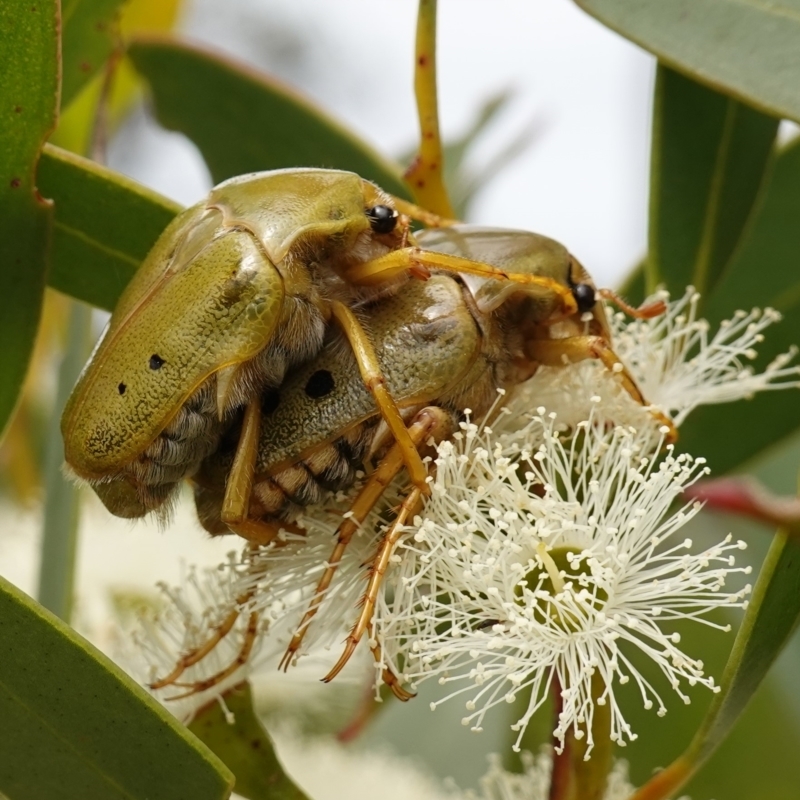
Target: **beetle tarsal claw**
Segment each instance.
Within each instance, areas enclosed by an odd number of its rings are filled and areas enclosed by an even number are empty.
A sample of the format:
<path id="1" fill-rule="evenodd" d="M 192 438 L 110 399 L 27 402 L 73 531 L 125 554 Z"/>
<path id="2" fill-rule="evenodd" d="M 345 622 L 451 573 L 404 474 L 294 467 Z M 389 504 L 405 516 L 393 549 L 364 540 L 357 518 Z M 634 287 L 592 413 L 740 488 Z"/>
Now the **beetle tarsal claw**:
<path id="1" fill-rule="evenodd" d="M 234 378 L 238 370 L 239 365 L 231 365 L 221 369 L 216 373 L 217 383 L 216 399 L 218 418 L 223 421 L 225 412 L 228 407 Z"/>

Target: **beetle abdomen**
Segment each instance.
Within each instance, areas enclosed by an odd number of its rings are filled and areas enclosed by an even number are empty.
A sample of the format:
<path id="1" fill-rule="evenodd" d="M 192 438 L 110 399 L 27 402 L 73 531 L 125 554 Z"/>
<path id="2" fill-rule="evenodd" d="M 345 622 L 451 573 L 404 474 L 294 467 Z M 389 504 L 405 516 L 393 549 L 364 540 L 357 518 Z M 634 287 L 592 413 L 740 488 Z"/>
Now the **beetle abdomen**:
<path id="1" fill-rule="evenodd" d="M 353 485 L 371 447 L 377 428 L 378 419 L 374 418 L 356 426 L 333 442 L 322 445 L 304 458 L 272 474 L 258 476 L 253 485 L 249 517 L 254 519 L 291 521 L 306 507 L 321 502 L 328 491 L 344 490 Z M 196 484 L 195 498 L 199 520 L 207 531 L 215 535 L 231 533 L 220 520 L 223 495 Z"/>

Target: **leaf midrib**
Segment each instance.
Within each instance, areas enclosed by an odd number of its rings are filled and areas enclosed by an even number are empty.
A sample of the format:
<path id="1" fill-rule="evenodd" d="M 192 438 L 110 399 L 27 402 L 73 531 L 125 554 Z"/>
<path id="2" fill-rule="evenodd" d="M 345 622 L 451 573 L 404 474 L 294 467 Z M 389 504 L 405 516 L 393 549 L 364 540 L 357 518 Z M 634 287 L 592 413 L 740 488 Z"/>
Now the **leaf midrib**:
<path id="1" fill-rule="evenodd" d="M 123 251 L 118 250 L 105 244 L 80 230 L 56 219 L 55 224 L 55 228 L 62 231 L 75 238 L 88 244 L 98 251 L 129 264 L 134 268 L 138 268 L 142 260 L 129 255 Z"/>

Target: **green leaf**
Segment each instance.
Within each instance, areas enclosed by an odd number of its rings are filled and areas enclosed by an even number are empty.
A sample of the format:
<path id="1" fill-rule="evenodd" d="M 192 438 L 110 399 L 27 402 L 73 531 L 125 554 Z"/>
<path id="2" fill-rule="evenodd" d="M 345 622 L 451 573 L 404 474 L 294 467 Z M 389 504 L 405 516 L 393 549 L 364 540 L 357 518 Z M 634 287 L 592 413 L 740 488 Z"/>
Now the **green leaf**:
<path id="1" fill-rule="evenodd" d="M 98 307 L 112 311 L 120 294 L 163 230 L 180 210 L 180 206 L 127 178 L 84 158 L 48 145 L 43 153 L 39 171 L 42 190 L 52 196 L 56 206 L 52 260 L 48 281 L 52 287 Z"/>
<path id="2" fill-rule="evenodd" d="M 387 191 L 403 197 L 409 196 L 396 167 L 326 114 L 290 89 L 268 77 L 207 51 L 166 37 L 136 39 L 127 51 L 137 69 L 150 84 L 159 121 L 167 128 L 182 132 L 196 144 L 206 161 L 215 182 L 240 174 L 262 170 L 298 167 L 323 167 L 350 170 L 375 182 Z"/>
<path id="3" fill-rule="evenodd" d="M 91 351 L 93 341 L 92 330 L 92 309 L 83 302 L 70 303 L 68 324 L 64 343 L 59 353 L 60 358 L 54 399 L 46 426 L 42 472 L 44 495 L 37 598 L 42 605 L 66 622 L 70 622 L 74 599 L 75 572 L 80 512 L 80 488 L 63 473 L 64 449 L 61 431 L 61 415 Z"/>
<path id="4" fill-rule="evenodd" d="M 59 4 L 54 0 L 43 0 L 34 4 L 26 0 L 8 0 L 0 5 L 0 176 L 0 294 L 4 306 L 0 321 L 0 435 L 13 411 L 26 371 L 41 311 L 53 209 L 36 191 L 36 165 L 41 147 L 56 121 L 59 83 Z"/>
<path id="5" fill-rule="evenodd" d="M 759 574 L 749 606 L 739 630 L 727 665 L 720 684 L 721 692 L 716 695 L 703 725 L 696 735 L 687 753 L 692 761 L 703 762 L 727 734 L 759 686 L 778 655 L 800 622 L 800 549 L 783 534 L 777 534 Z"/>
<path id="6" fill-rule="evenodd" d="M 766 331 L 764 343 L 759 346 L 760 357 L 754 366 L 759 370 L 774 357 L 800 342 L 800 273 L 797 267 L 800 249 L 800 146 L 799 140 L 779 153 L 744 237 L 731 262 L 708 301 L 705 313 L 714 327 L 736 310 L 772 306 L 784 315 L 783 320 Z M 741 467 L 746 461 L 762 454 L 766 448 L 776 445 L 800 429 L 800 416 L 797 412 L 800 401 L 797 390 L 760 393 L 752 400 L 697 409 L 680 429 L 680 445 L 687 450 L 707 457 L 713 472 L 717 475 Z M 728 431 L 731 435 L 719 435 L 719 431 Z"/>
<path id="7" fill-rule="evenodd" d="M 656 55 L 666 64 L 718 90 L 732 95 L 769 114 L 800 121 L 800 93 L 796 90 L 800 82 L 800 2 L 795 0 L 613 0 L 574 0 L 579 6 L 608 26 Z"/>
<path id="8" fill-rule="evenodd" d="M 15 800 L 186 800 L 213 800 L 229 797 L 234 777 L 214 755 L 138 685 L 74 631 L 6 581 L 0 578 L 0 783 L 0 790 Z"/>
<path id="9" fill-rule="evenodd" d="M 682 294 L 686 286 L 693 285 L 704 298 L 715 285 L 734 251 L 761 186 L 777 131 L 778 121 L 699 84 L 662 65 L 658 68 L 655 91 L 651 168 L 649 251 L 647 265 L 648 283 L 651 290 L 663 282 L 674 295 Z"/>
<path id="10" fill-rule="evenodd" d="M 272 744 L 254 709 L 250 683 L 244 682 L 224 695 L 225 704 L 232 717 L 230 724 L 219 702 L 213 702 L 198 712 L 189 726 L 190 730 L 227 764 L 236 777 L 236 792 L 249 800 L 306 800 L 306 796 L 285 774 L 274 752 Z"/>
<path id="11" fill-rule="evenodd" d="M 124 0 L 63 0 L 62 5 L 63 29 L 62 41 L 63 77 L 61 102 L 64 109 L 105 63 L 119 39 L 118 26 L 118 14 Z"/>

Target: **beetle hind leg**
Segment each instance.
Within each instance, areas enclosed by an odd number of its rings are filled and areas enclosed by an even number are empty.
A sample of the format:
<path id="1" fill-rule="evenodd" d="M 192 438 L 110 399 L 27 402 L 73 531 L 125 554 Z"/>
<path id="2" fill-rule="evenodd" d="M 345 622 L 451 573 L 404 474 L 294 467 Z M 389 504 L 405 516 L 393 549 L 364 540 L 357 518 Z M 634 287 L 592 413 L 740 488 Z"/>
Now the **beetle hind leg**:
<path id="1" fill-rule="evenodd" d="M 372 617 L 380 588 L 392 554 L 403 533 L 402 529 L 410 517 L 420 509 L 423 495 L 417 487 L 413 487 L 402 503 L 396 517 L 383 538 L 371 565 L 368 585 L 362 602 L 359 616 L 346 640 L 344 651 L 335 665 L 323 679 L 324 682 L 329 682 L 335 678 L 348 662 L 360 640 L 371 625 Z M 399 697 L 395 687 L 397 680 L 393 673 L 388 673 L 391 677 L 389 685 L 393 692 Z"/>
<path id="2" fill-rule="evenodd" d="M 309 625 L 318 611 L 351 539 L 370 511 L 375 505 L 389 484 L 400 471 L 404 463 L 403 452 L 399 443 L 394 443 L 362 488 L 352 505 L 348 516 L 338 528 L 336 536 L 337 540 L 324 572 L 317 585 L 314 595 L 304 616 L 296 630 L 279 665 L 280 669 L 287 670 L 299 649 Z M 426 407 L 419 412 L 406 431 L 415 447 L 419 447 L 431 437 L 435 440 L 440 440 L 452 424 L 451 417 L 444 409 L 436 407 Z M 414 489 L 415 496 L 423 497 L 423 490 L 416 485 Z"/>

